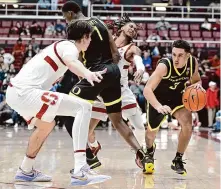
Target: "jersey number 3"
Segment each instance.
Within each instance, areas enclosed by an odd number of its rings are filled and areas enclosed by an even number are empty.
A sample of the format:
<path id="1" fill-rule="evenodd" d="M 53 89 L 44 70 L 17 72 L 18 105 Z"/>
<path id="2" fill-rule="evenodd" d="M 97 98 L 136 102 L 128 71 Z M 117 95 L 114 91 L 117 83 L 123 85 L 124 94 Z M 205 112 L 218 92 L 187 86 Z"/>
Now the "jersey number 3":
<path id="1" fill-rule="evenodd" d="M 174 85 L 169 87 L 170 89 L 175 90 L 179 84 L 181 82 L 178 82 L 174 83 Z"/>

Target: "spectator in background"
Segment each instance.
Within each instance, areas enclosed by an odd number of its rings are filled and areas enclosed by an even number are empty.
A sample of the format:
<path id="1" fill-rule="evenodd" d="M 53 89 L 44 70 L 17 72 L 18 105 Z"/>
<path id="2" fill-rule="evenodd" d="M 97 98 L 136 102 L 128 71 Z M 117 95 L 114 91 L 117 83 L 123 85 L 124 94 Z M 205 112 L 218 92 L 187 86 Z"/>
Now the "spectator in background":
<path id="1" fill-rule="evenodd" d="M 164 17 L 161 17 L 161 21 L 157 22 L 155 28 L 156 29 L 159 31 L 160 30 L 168 30 L 172 28 L 169 22 L 165 21 Z"/>
<path id="2" fill-rule="evenodd" d="M 60 35 L 65 36 L 65 27 L 64 26 L 59 19 L 56 21 L 55 29 L 56 35 Z"/>
<path id="3" fill-rule="evenodd" d="M 82 11 L 85 16 L 88 16 L 88 10 L 89 0 L 83 0 L 82 3 Z"/>
<path id="4" fill-rule="evenodd" d="M 24 59 L 24 64 L 26 64 L 30 59 L 36 55 L 36 52 L 34 50 L 32 45 L 30 44 L 29 43 L 27 51 L 25 52 Z"/>
<path id="5" fill-rule="evenodd" d="M 212 24 L 212 30 L 215 31 L 220 31 L 220 20 L 218 19 L 216 19 L 216 23 Z"/>
<path id="6" fill-rule="evenodd" d="M 2 55 L 4 59 L 4 63 L 9 65 L 13 63 L 15 59 L 13 55 L 9 53 L 6 53 L 4 49 L 5 48 L 0 48 L 0 55 Z"/>
<path id="7" fill-rule="evenodd" d="M 49 10 L 50 8 L 50 4 L 51 4 L 49 0 L 38 0 L 38 7 L 41 9 L 45 10 Z"/>
<path id="8" fill-rule="evenodd" d="M 220 132 L 221 120 L 221 110 L 219 110 L 216 114 L 216 118 L 215 119 L 216 121 L 214 125 L 213 124 L 214 129 L 213 132 Z"/>
<path id="9" fill-rule="evenodd" d="M 3 82 L 6 77 L 7 68 L 5 67 L 4 63 L 4 59 L 2 55 L 0 55 L 0 89 L 1 89 Z"/>
<path id="10" fill-rule="evenodd" d="M 208 113 L 208 121 L 209 127 L 212 127 L 214 118 L 215 117 L 216 109 L 219 104 L 218 95 L 218 91 L 216 83 L 212 81 L 209 82 L 209 87 L 206 92 L 207 99 L 207 103 L 206 105 Z"/>
<path id="11" fill-rule="evenodd" d="M 197 50 L 195 54 L 195 55 L 198 59 L 200 62 L 201 62 L 207 59 L 208 57 L 208 51 L 205 51 L 201 48 L 197 48 Z"/>
<path id="12" fill-rule="evenodd" d="M 149 35 L 147 39 L 148 40 L 154 40 L 157 41 L 162 39 L 159 37 L 161 36 L 157 35 L 157 31 L 155 30 L 151 32 L 153 33 Z"/>
<path id="13" fill-rule="evenodd" d="M 146 50 L 144 50 L 143 55 L 143 63 L 146 69 L 152 69 L 152 60 L 151 56 L 150 49 Z"/>
<path id="14" fill-rule="evenodd" d="M 14 45 L 12 54 L 13 56 L 18 55 L 24 55 L 25 50 L 25 46 L 22 42 L 22 39 L 20 38 L 16 41 L 18 42 Z"/>
<path id="15" fill-rule="evenodd" d="M 106 0 L 105 2 L 104 9 L 106 10 L 110 10 L 114 8 L 114 4 L 112 0 Z"/>
<path id="16" fill-rule="evenodd" d="M 210 69 L 219 69 L 220 67 L 220 56 L 221 55 L 218 54 L 214 55 L 212 59 L 202 61 L 202 64 L 207 64 L 208 65 Z"/>
<path id="17" fill-rule="evenodd" d="M 205 18 L 204 22 L 202 23 L 200 28 L 201 28 L 202 31 L 210 31 L 212 27 L 212 25 L 213 24 L 209 23 L 208 18 Z"/>
<path id="18" fill-rule="evenodd" d="M 16 25 L 15 26 L 11 28 L 10 33 L 12 34 L 16 34 L 21 35 L 23 33 L 23 29 L 20 22 L 16 22 Z"/>
<path id="19" fill-rule="evenodd" d="M 220 0 L 212 0 L 208 7 L 209 7 L 208 10 L 208 12 L 212 12 L 212 8 L 214 11 L 215 12 L 219 12 L 220 14 Z"/>
<path id="20" fill-rule="evenodd" d="M 159 43 L 155 42 L 154 46 L 151 48 L 151 55 L 154 56 L 161 56 L 164 54 L 161 52 L 161 48 L 159 47 Z"/>
<path id="21" fill-rule="evenodd" d="M 30 27 L 30 34 L 31 36 L 36 34 L 37 35 L 41 35 L 43 31 L 42 30 L 41 26 L 35 21 L 33 21 L 31 26 Z"/>
<path id="22" fill-rule="evenodd" d="M 53 36 L 55 33 L 55 29 L 54 22 L 52 22 L 46 27 L 45 31 L 45 35 Z"/>
<path id="23" fill-rule="evenodd" d="M 16 71 L 14 67 L 14 64 L 10 64 L 9 67 L 9 69 L 7 73 L 11 75 L 15 75 L 16 73 Z"/>
<path id="24" fill-rule="evenodd" d="M 0 103 L 0 123 L 1 125 L 4 124 L 5 121 L 11 118 L 12 118 L 13 112 L 13 111 L 6 102 L 5 99 Z"/>
<path id="25" fill-rule="evenodd" d="M 37 55 L 37 53 L 38 53 L 40 49 L 39 44 L 36 43 L 35 38 L 32 38 L 30 42 L 28 43 L 32 45 L 33 49 Z"/>

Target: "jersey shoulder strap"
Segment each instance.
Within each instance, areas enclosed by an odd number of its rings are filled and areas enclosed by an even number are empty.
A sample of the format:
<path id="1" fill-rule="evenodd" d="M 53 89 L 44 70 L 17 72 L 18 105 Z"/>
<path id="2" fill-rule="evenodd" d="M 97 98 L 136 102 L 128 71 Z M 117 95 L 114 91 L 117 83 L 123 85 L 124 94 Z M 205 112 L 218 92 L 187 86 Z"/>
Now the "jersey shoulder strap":
<path id="1" fill-rule="evenodd" d="M 195 73 L 196 65 L 196 57 L 195 57 L 191 55 L 190 56 L 190 76 L 191 76 Z"/>
<path id="2" fill-rule="evenodd" d="M 167 79 L 171 76 L 172 66 L 172 60 L 169 58 L 164 58 L 160 59 L 157 63 L 157 65 L 160 63 L 165 64 L 167 68 L 167 73 L 163 78 L 163 79 Z"/>

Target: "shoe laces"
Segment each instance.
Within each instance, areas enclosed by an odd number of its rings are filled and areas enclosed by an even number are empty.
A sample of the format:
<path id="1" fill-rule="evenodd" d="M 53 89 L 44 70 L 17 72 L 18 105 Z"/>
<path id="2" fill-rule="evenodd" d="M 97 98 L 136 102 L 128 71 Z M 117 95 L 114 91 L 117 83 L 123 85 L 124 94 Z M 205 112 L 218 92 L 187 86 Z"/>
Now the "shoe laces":
<path id="1" fill-rule="evenodd" d="M 174 160 L 176 165 L 177 165 L 181 168 L 183 169 L 184 167 L 184 165 L 182 165 L 187 163 L 185 162 L 187 159 L 184 160 L 180 159 L 176 159 Z"/>
<path id="2" fill-rule="evenodd" d="M 81 168 L 81 171 L 88 173 L 92 175 L 98 174 L 93 170 L 89 168 L 91 167 L 87 164 L 85 165 Z"/>

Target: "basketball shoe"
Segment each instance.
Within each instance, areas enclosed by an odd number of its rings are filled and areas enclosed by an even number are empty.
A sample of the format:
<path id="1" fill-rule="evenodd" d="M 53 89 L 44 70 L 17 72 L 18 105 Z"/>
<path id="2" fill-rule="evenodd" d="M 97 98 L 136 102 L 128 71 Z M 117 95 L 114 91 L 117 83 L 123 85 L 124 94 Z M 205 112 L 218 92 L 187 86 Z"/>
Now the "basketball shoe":
<path id="1" fill-rule="evenodd" d="M 74 186 L 88 185 L 93 184 L 100 183 L 105 181 L 111 179 L 111 177 L 106 175 L 99 175 L 95 173 L 95 172 L 91 170 L 89 166 L 86 163 L 86 165 L 82 167 L 80 171 L 78 173 L 74 174 L 71 175 L 71 185 Z"/>
<path id="2" fill-rule="evenodd" d="M 44 174 L 39 171 L 33 169 L 32 171 L 28 173 L 24 171 L 19 167 L 18 171 L 17 172 L 15 177 L 15 181 L 24 182 L 50 182 L 52 179 L 52 177 Z"/>
<path id="3" fill-rule="evenodd" d="M 93 156 L 95 157 L 91 159 L 89 158 L 85 159 L 87 160 L 87 164 L 89 165 L 90 169 L 94 169 L 99 167 L 100 165 L 101 167 L 101 163 L 97 157 L 98 156 Z M 71 169 L 70 172 L 72 175 L 74 173 L 74 169 Z"/>
<path id="4" fill-rule="evenodd" d="M 144 153 L 143 150 L 138 150 L 138 152 L 137 152 L 135 161 L 139 168 L 140 167 L 142 170 L 143 168 L 143 173 L 148 174 L 152 174 L 154 171 L 154 161 L 153 157 L 149 156 L 149 155 Z M 139 158 L 138 153 L 142 153 L 143 154 L 143 158 L 141 159 Z"/>
<path id="5" fill-rule="evenodd" d="M 180 158 L 175 158 L 172 162 L 171 169 L 175 171 L 175 172 L 184 176 L 187 174 L 185 167 L 184 169 L 184 164 L 187 164 Z"/>

